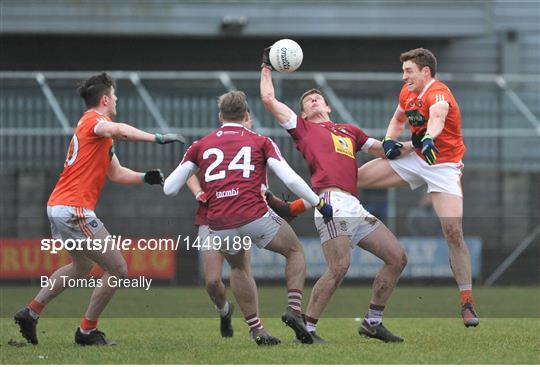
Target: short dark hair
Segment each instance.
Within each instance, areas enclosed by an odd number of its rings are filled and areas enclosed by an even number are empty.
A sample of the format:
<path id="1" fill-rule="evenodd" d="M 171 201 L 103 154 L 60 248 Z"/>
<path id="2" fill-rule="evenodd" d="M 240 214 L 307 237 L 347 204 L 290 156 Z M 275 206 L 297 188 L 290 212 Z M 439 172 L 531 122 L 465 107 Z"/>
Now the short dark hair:
<path id="1" fill-rule="evenodd" d="M 111 92 L 111 88 L 116 86 L 114 79 L 107 73 L 103 72 L 103 73 L 95 75 L 86 80 L 82 81 L 78 87 L 77 92 L 81 98 L 85 101 L 87 108 L 95 107 L 99 105 L 99 101 L 103 95 L 107 95 Z"/>
<path id="2" fill-rule="evenodd" d="M 325 96 L 320 90 L 313 88 L 303 93 L 299 101 L 300 111 L 303 112 L 303 103 L 304 99 L 310 95 L 315 94 L 322 96 L 327 106 L 328 105 L 329 105 L 328 101 Z"/>
<path id="3" fill-rule="evenodd" d="M 247 98 L 244 92 L 240 91 L 232 91 L 221 95 L 218 99 L 218 107 L 225 121 L 243 121 L 245 117 L 246 112 L 249 112 L 249 108 L 247 102 Z"/>
<path id="4" fill-rule="evenodd" d="M 400 60 L 402 63 L 409 60 L 413 62 L 421 69 L 425 67 L 429 67 L 431 72 L 431 76 L 435 77 L 437 70 L 437 60 L 434 54 L 430 50 L 422 48 L 416 48 L 403 53 L 400 56 Z"/>

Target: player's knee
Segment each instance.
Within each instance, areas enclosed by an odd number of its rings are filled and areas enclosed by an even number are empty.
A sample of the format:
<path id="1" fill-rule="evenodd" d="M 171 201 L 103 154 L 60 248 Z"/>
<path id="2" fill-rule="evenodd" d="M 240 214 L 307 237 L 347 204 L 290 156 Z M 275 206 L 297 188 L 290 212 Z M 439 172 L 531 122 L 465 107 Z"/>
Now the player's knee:
<path id="1" fill-rule="evenodd" d="M 350 261 L 346 260 L 342 260 L 333 265 L 331 269 L 330 269 L 334 278 L 339 281 L 340 281 L 344 278 L 348 271 L 350 265 Z"/>
<path id="2" fill-rule="evenodd" d="M 120 278 L 127 278 L 128 276 L 128 270 L 126 262 L 125 261 L 120 264 L 119 264 L 109 271 L 110 274 Z"/>
<path id="3" fill-rule="evenodd" d="M 405 252 L 402 248 L 400 251 L 396 252 L 385 261 L 385 264 L 392 267 L 401 273 L 405 267 L 407 263 L 407 257 Z"/>
<path id="4" fill-rule="evenodd" d="M 219 288 L 221 284 L 221 277 L 211 276 L 209 277 L 205 277 L 205 286 L 208 291 L 210 291 L 215 290 Z"/>
<path id="5" fill-rule="evenodd" d="M 461 224 L 456 222 L 457 223 L 446 223 L 443 227 L 443 232 L 449 244 L 449 245 L 458 247 L 463 246 L 464 243 L 463 238 L 463 234 L 461 226 Z"/>
<path id="6" fill-rule="evenodd" d="M 81 262 L 73 263 L 74 269 L 75 267 L 76 277 L 79 277 L 77 278 L 83 277 L 91 271 L 93 267 L 93 263 L 89 261 L 84 261 L 86 262 Z"/>
<path id="7" fill-rule="evenodd" d="M 400 256 L 399 265 L 400 271 L 403 271 L 407 264 L 408 260 L 407 256 L 404 250 L 402 250 Z"/>

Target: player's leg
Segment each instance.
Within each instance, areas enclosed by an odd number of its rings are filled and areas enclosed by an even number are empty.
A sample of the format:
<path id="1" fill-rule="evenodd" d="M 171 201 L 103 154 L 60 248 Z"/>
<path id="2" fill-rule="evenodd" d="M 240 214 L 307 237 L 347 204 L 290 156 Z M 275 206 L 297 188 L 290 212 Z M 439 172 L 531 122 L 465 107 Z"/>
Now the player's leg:
<path id="1" fill-rule="evenodd" d="M 280 226 L 278 231 L 268 245 L 266 245 L 265 249 L 278 253 L 284 256 L 286 260 L 285 275 L 287 287 L 287 297 L 288 305 L 286 310 L 282 315 L 282 321 L 294 331 L 297 339 L 301 342 L 307 344 L 313 343 L 313 338 L 306 328 L 301 315 L 302 311 L 301 306 L 306 270 L 305 260 L 302 247 L 296 235 L 288 223 L 283 221 Z"/>
<path id="2" fill-rule="evenodd" d="M 474 304 L 472 296 L 472 276 L 471 261 L 469 251 L 464 239 L 462 226 L 463 200 L 461 196 L 442 192 L 430 192 L 434 208 L 440 220 L 443 233 L 447 241 L 449 248 L 450 265 L 457 283 L 460 290 L 460 299 L 462 310 L 462 314 L 465 326 L 477 326 L 479 322 L 477 315 L 474 309 Z"/>
<path id="3" fill-rule="evenodd" d="M 247 251 L 241 250 L 233 255 L 223 252 L 224 255 L 231 267 L 231 276 L 230 280 L 233 293 L 243 315 L 249 328 L 251 336 L 258 345 L 275 345 L 280 343 L 279 339 L 272 336 L 266 332 L 259 317 L 257 302 L 257 288 L 249 270 L 250 265 L 248 261 Z"/>
<path id="4" fill-rule="evenodd" d="M 376 189 L 393 187 L 404 186 L 408 185 L 406 181 L 400 176 L 394 170 L 387 159 L 377 158 L 364 164 L 359 168 L 357 174 L 357 186 L 362 189 Z"/>
<path id="5" fill-rule="evenodd" d="M 208 294 L 218 310 L 223 309 L 226 305 L 227 302 L 225 294 L 225 286 L 221 278 L 222 268 L 224 257 L 218 250 L 208 250 L 202 251 L 202 258 L 205 286 L 205 287 Z"/>
<path id="6" fill-rule="evenodd" d="M 98 320 L 101 314 L 113 296 L 117 289 L 112 285 L 119 279 L 128 278 L 128 273 L 127 264 L 119 249 L 108 249 L 104 254 L 102 251 L 94 251 L 88 250 L 84 251 L 85 255 L 99 265 L 104 271 L 101 280 L 100 286 L 95 287 L 92 293 L 89 304 L 80 325 L 75 334 L 75 341 L 81 345 L 110 345 L 114 343 L 105 338 L 105 334 L 97 329 Z M 102 240 L 102 243 L 110 234 L 103 226 L 94 236 L 94 240 Z M 115 282 L 109 282 L 113 279 Z"/>
<path id="7" fill-rule="evenodd" d="M 49 278 L 49 283 L 53 286 L 46 286 L 41 289 L 33 300 L 24 308 L 15 314 L 14 318 L 18 325 L 23 336 L 29 342 L 33 344 L 38 344 L 37 333 L 36 334 L 37 321 L 42 311 L 47 304 L 66 289 L 64 279 L 74 279 L 84 277 L 92 268 L 94 263 L 81 253 L 77 251 L 70 251 L 72 262 L 56 270 Z"/>
<path id="8" fill-rule="evenodd" d="M 383 265 L 375 277 L 372 288 L 372 296 L 368 310 L 362 323 L 359 330 L 359 334 L 369 337 L 377 338 L 386 342 L 402 342 L 403 339 L 394 335 L 382 325 L 383 312 L 387 302 L 406 264 L 407 260 L 405 252 L 394 235 L 384 224 L 379 222 L 378 226 L 370 233 L 361 239 L 358 245 L 384 261 Z"/>
<path id="9" fill-rule="evenodd" d="M 322 248 L 324 256 L 328 265 L 328 269 L 315 284 L 312 290 L 306 313 L 306 326 L 309 332 L 315 333 L 317 322 L 327 305 L 335 291 L 339 287 L 349 268 L 350 264 L 350 238 L 347 236 L 338 236 L 323 243 Z"/>
<path id="10" fill-rule="evenodd" d="M 38 344 L 36 329 L 38 318 L 45 306 L 53 299 L 65 289 L 63 277 L 67 277 L 70 279 L 78 278 L 84 276 L 91 270 L 93 263 L 79 251 L 69 251 L 72 262 L 56 270 L 49 278 L 50 286 L 43 287 L 29 304 L 14 315 L 15 322 L 19 325 L 20 331 L 27 341 L 33 344 Z M 65 240 L 70 238 L 76 239 L 85 237 L 80 231 L 72 230 L 69 223 L 73 220 L 74 211 L 72 207 L 66 206 L 56 206 L 52 207 L 47 207 L 47 214 L 50 222 L 52 239 Z"/>
<path id="11" fill-rule="evenodd" d="M 222 269 L 224 258 L 220 251 L 210 249 L 202 251 L 202 255 L 203 271 L 205 283 L 205 287 L 220 316 L 220 332 L 223 337 L 232 337 L 234 333 L 232 326 L 232 315 L 235 307 L 226 298 L 226 293 L 225 286 L 222 280 Z M 208 241 L 209 231 L 208 225 L 200 225 L 198 229 L 198 236 L 202 244 Z"/>
<path id="12" fill-rule="evenodd" d="M 284 256 L 286 260 L 285 273 L 286 282 L 289 293 L 296 293 L 293 298 L 289 300 L 288 305 L 300 314 L 301 312 L 301 298 L 304 286 L 306 270 L 305 258 L 302 247 L 296 235 L 288 223 L 283 222 L 275 236 L 265 248 L 266 249 L 280 254 Z"/>
<path id="13" fill-rule="evenodd" d="M 221 277 L 224 258 L 220 252 L 216 250 L 211 249 L 202 251 L 202 257 L 205 286 L 207 292 L 215 306 L 220 316 L 220 332 L 222 337 L 232 337 L 234 332 L 232 326 L 231 319 L 234 307 L 226 298 L 225 286 Z"/>

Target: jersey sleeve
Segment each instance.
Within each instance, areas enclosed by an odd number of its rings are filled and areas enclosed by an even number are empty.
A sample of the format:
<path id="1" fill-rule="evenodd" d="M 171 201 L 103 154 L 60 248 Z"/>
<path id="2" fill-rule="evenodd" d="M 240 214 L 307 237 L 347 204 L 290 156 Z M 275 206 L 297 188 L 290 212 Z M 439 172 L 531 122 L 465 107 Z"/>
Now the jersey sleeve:
<path id="1" fill-rule="evenodd" d="M 110 121 L 110 120 L 100 115 L 96 114 L 92 114 L 85 119 L 84 124 L 79 130 L 78 134 L 84 134 L 87 138 L 91 138 L 100 139 L 105 137 L 95 134 L 95 128 L 101 123 Z"/>
<path id="2" fill-rule="evenodd" d="M 199 165 L 198 160 L 198 155 L 200 148 L 200 141 L 195 141 L 186 151 L 180 164 L 182 164 L 186 162 L 191 162 L 197 165 L 198 166 Z"/>
<path id="3" fill-rule="evenodd" d="M 369 138 L 370 137 L 366 135 L 363 130 L 358 127 L 354 125 L 349 125 L 354 134 L 356 143 L 356 151 L 360 151 Z"/>
<path id="4" fill-rule="evenodd" d="M 446 88 L 436 88 L 438 89 L 430 90 L 426 97 L 426 102 L 429 107 L 441 102 L 445 102 L 449 104 L 450 108 L 451 106 L 452 96 L 450 91 Z"/>
<path id="5" fill-rule="evenodd" d="M 273 140 L 268 137 L 264 139 L 263 147 L 265 159 L 266 161 L 271 158 L 273 158 L 279 161 L 284 161 L 284 159 L 279 149 Z"/>
<path id="6" fill-rule="evenodd" d="M 300 141 L 305 133 L 306 127 L 306 121 L 300 116 L 296 116 L 296 124 L 294 128 L 287 129 L 287 131 L 291 136 L 295 142 L 296 142 Z"/>

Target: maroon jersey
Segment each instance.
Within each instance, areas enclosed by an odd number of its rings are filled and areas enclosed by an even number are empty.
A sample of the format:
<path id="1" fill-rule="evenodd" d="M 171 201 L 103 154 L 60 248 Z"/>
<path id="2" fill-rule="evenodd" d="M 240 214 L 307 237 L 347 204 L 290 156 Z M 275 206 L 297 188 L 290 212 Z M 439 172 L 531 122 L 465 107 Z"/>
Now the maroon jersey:
<path id="1" fill-rule="evenodd" d="M 208 207 L 206 203 L 199 202 L 199 205 L 195 215 L 195 225 L 199 226 L 202 225 L 208 225 L 207 214 Z"/>
<path id="2" fill-rule="evenodd" d="M 182 163 L 190 161 L 196 164 L 201 172 L 201 187 L 208 195 L 208 208 L 207 217 L 209 226 L 216 230 L 234 228 L 241 226 L 261 217 L 267 212 L 268 208 L 261 194 L 261 184 L 266 183 L 266 161 L 270 158 L 283 160 L 280 151 L 272 140 L 247 129 L 238 124 L 232 124 L 228 123 L 201 139 L 193 143 L 185 153 Z"/>
<path id="3" fill-rule="evenodd" d="M 311 174 L 311 184 L 314 191 L 330 187 L 336 187 L 348 192 L 356 197 L 358 193 L 357 188 L 357 167 L 355 153 L 360 150 L 369 137 L 359 128 L 350 124 L 337 124 L 330 121 L 319 123 L 308 121 L 298 115 L 295 127 L 287 130 L 295 142 L 297 148 L 302 154 L 308 164 Z"/>

